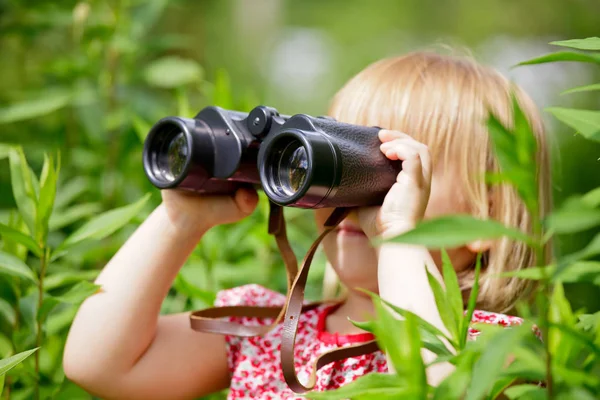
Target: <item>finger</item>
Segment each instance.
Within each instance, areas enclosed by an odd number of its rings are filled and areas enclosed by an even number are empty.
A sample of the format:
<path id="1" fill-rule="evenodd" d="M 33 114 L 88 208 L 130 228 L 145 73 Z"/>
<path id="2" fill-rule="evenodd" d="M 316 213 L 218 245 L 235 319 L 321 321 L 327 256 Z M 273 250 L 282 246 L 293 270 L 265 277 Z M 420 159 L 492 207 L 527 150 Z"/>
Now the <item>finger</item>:
<path id="1" fill-rule="evenodd" d="M 392 130 L 387 130 L 383 129 L 379 131 L 378 136 L 379 138 L 383 143 L 388 142 L 395 139 L 404 138 L 409 138 L 411 137 L 407 134 L 400 131 Z"/>
<path id="2" fill-rule="evenodd" d="M 244 215 L 248 215 L 253 212 L 257 205 L 258 201 L 258 196 L 257 192 L 253 189 L 249 188 L 241 188 L 236 191 L 234 196 L 234 200 L 238 208 Z"/>
<path id="3" fill-rule="evenodd" d="M 411 169 L 412 163 L 417 162 L 421 165 L 421 177 L 427 184 L 431 184 L 432 166 L 431 157 L 428 147 L 421 143 L 409 137 L 406 138 L 396 139 L 392 141 L 385 143 L 380 146 L 382 152 L 391 160 L 403 160 L 403 170 Z M 416 157 L 418 154 L 418 160 Z"/>

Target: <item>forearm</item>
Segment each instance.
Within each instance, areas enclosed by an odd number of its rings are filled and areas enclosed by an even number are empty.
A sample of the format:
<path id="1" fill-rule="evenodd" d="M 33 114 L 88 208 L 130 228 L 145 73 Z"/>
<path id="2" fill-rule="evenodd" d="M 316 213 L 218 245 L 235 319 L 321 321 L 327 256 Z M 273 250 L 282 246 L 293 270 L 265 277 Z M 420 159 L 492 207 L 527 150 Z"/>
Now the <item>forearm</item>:
<path id="1" fill-rule="evenodd" d="M 428 281 L 426 270 L 441 280 L 441 275 L 427 249 L 423 247 L 392 243 L 384 243 L 379 250 L 378 276 L 379 286 L 379 293 L 381 298 L 396 306 L 413 312 L 445 333 L 447 332 L 435 302 L 434 296 Z M 427 373 L 429 384 L 436 385 L 454 370 L 453 366 L 448 363 L 441 363 L 428 368 Z M 422 353 L 424 362 L 429 363 L 435 359 L 435 355 L 426 349 Z"/>
<path id="2" fill-rule="evenodd" d="M 426 248 L 420 246 L 416 246 L 393 243 L 384 243 L 379 250 L 378 276 L 380 296 L 385 300 L 401 308 L 412 311 L 444 332 L 446 331 L 435 302 L 427 277 L 426 269 L 437 278 L 441 278 L 440 273 Z"/>
<path id="3" fill-rule="evenodd" d="M 87 299 L 82 305 L 72 325 L 65 351 L 65 359 L 85 358 L 105 368 L 109 368 L 116 373 L 130 369 L 149 347 L 155 335 L 161 305 L 176 275 L 205 230 L 199 229 L 192 234 L 185 233 L 173 226 L 161 204 L 144 222 L 128 240 L 106 266 L 95 282 L 101 286 L 101 292 Z"/>

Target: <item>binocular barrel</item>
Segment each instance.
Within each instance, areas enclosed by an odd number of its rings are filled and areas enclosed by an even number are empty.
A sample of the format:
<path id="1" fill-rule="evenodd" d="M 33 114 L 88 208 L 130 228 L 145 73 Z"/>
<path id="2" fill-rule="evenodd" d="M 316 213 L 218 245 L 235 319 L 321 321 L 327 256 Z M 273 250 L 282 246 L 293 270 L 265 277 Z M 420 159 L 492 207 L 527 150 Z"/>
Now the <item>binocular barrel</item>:
<path id="1" fill-rule="evenodd" d="M 401 168 L 401 162 L 388 160 L 379 150 L 378 128 L 353 125 L 338 122 L 328 117 L 311 117 L 300 113 L 291 117 L 281 115 L 273 108 L 260 106 L 247 113 L 226 110 L 216 107 L 206 107 L 192 119 L 177 117 L 163 118 L 152 127 L 144 145 L 143 162 L 146 174 L 153 185 L 161 189 L 173 188 L 209 194 L 230 194 L 243 185 L 260 185 L 270 200 L 280 205 L 307 208 L 336 207 L 351 207 L 381 204 Z"/>

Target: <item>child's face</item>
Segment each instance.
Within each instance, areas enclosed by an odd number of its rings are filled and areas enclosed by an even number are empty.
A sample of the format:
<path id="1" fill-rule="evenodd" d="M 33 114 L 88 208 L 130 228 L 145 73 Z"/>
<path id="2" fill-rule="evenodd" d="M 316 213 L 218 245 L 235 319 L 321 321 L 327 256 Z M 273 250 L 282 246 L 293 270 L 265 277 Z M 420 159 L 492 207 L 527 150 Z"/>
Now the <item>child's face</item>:
<path id="1" fill-rule="evenodd" d="M 328 260 L 336 271 L 341 281 L 348 287 L 360 287 L 371 291 L 378 292 L 377 267 L 377 255 L 369 240 L 359 226 L 355 213 L 351 213 L 334 232 L 330 233 L 323 241 L 323 247 Z M 466 214 L 470 213 L 465 197 L 451 165 L 447 172 L 441 168 L 434 169 L 430 196 L 425 214 L 426 219 L 452 214 Z M 455 270 L 459 271 L 469 267 L 475 258 L 475 254 L 465 247 L 448 250 L 454 266 Z M 330 208 L 314 210 L 317 224 L 320 229 L 331 212 Z M 441 256 L 439 251 L 430 251 L 431 255 L 437 266 L 441 268 Z M 403 261 L 399 260 L 399 265 Z"/>

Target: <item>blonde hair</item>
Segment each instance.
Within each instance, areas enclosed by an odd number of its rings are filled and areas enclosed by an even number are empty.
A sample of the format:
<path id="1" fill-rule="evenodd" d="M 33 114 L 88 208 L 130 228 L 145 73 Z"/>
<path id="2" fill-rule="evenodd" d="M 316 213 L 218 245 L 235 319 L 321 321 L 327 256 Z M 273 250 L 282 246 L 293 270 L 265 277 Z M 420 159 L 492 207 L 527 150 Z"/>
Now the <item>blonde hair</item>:
<path id="1" fill-rule="evenodd" d="M 407 133 L 429 147 L 434 162 L 457 160 L 458 176 L 465 190 L 465 196 L 474 216 L 485 219 L 490 218 L 526 232 L 531 232 L 532 220 L 524 205 L 513 188 L 505 184 L 490 186 L 484 180 L 484 172 L 495 172 L 499 170 L 486 127 L 488 108 L 506 126 L 512 126 L 512 93 L 516 98 L 538 139 L 538 177 L 540 200 L 540 216 L 549 210 L 551 198 L 550 185 L 549 158 L 542 120 L 534 103 L 525 93 L 493 69 L 481 65 L 467 57 L 447 56 L 429 52 L 415 52 L 403 56 L 384 59 L 369 66 L 349 81 L 335 96 L 328 114 L 340 121 L 369 126 L 378 126 Z M 490 311 L 503 312 L 511 308 L 527 288 L 527 281 L 514 278 L 498 278 L 500 272 L 519 270 L 533 265 L 536 261 L 532 250 L 522 243 L 503 238 L 496 241 L 483 259 L 478 306 Z M 463 291 L 469 291 L 473 284 L 473 268 L 458 275 Z"/>

